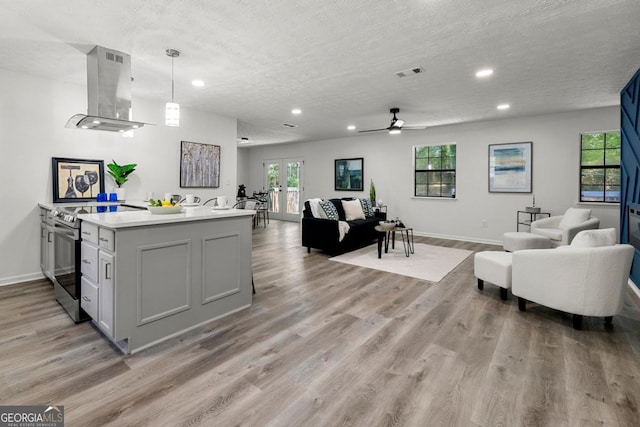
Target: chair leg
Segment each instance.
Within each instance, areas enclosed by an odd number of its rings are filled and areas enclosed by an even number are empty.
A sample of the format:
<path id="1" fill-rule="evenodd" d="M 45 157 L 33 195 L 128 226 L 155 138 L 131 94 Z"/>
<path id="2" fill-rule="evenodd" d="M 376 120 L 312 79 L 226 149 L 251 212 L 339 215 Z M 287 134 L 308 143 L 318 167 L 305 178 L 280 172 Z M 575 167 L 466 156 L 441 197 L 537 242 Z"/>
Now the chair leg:
<path id="1" fill-rule="evenodd" d="M 518 306 L 519 310 L 523 312 L 526 311 L 526 299 L 519 297 L 518 298 Z"/>
<path id="2" fill-rule="evenodd" d="M 254 282 L 253 277 L 253 273 L 252 275 L 252 294 L 256 294 Z"/>
<path id="3" fill-rule="evenodd" d="M 613 319 L 613 316 L 606 316 L 604 319 L 606 324 L 611 324 Z"/>
<path id="4" fill-rule="evenodd" d="M 310 253 L 311 251 L 311 247 L 307 247 L 307 253 Z"/>
<path id="5" fill-rule="evenodd" d="M 573 328 L 577 330 L 582 330 L 582 326 L 583 316 L 581 315 L 573 314 L 572 319 L 573 324 Z"/>
<path id="6" fill-rule="evenodd" d="M 505 288 L 500 288 L 500 296 L 502 300 L 507 300 L 507 289 Z"/>
<path id="7" fill-rule="evenodd" d="M 482 279 L 478 278 L 477 281 L 477 286 L 479 290 L 483 290 L 484 286 L 484 281 Z"/>

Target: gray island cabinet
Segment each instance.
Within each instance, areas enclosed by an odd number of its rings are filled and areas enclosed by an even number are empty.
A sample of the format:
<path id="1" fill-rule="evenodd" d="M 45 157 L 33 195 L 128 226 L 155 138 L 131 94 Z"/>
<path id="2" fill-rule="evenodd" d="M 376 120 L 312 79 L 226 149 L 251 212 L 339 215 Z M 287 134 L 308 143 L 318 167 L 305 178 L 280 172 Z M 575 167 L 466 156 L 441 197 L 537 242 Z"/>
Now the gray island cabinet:
<path id="1" fill-rule="evenodd" d="M 180 214 L 154 215 L 147 211 L 87 214 L 80 215 L 81 225 L 82 292 L 81 305 L 92 318 L 96 326 L 124 353 L 132 353 L 213 320 L 250 306 L 252 301 L 251 242 L 252 210 L 237 210 L 215 211 L 206 207 L 185 208 Z"/>

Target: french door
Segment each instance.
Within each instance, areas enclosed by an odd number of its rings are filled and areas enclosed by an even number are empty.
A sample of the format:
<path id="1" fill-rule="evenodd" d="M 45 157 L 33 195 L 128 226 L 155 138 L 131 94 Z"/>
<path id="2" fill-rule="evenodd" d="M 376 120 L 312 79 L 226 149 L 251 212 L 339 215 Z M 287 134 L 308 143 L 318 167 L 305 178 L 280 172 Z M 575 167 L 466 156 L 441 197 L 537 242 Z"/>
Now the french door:
<path id="1" fill-rule="evenodd" d="M 268 206 L 270 218 L 292 221 L 299 221 L 304 201 L 302 194 L 303 190 L 303 172 L 304 160 L 301 158 L 287 158 L 285 159 L 272 159 L 264 161 L 265 179 L 268 196 Z"/>

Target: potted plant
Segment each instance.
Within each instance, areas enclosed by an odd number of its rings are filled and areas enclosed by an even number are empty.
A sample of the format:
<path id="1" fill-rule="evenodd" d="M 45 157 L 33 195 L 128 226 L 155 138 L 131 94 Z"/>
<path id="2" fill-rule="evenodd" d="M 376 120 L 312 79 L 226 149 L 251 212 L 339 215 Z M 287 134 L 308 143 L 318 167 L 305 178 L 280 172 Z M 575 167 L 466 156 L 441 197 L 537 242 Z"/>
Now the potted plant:
<path id="1" fill-rule="evenodd" d="M 128 181 L 128 176 L 134 171 L 137 164 L 132 164 L 120 165 L 115 162 L 115 160 L 111 160 L 113 161 L 107 165 L 109 174 L 114 180 L 117 186 L 114 190 L 118 196 L 118 200 L 125 200 L 126 190 L 121 186 Z"/>
<path id="2" fill-rule="evenodd" d="M 373 207 L 377 206 L 376 205 L 376 191 L 375 186 L 372 180 L 371 179 L 370 188 L 370 200 Z"/>

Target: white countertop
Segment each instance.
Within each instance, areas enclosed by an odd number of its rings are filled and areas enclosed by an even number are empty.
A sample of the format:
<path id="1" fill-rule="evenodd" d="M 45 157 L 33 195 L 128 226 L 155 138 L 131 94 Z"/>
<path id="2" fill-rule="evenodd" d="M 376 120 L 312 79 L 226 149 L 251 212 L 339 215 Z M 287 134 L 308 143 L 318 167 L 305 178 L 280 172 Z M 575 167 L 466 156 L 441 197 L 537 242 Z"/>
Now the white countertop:
<path id="1" fill-rule="evenodd" d="M 202 206 L 186 207 L 185 205 L 180 213 L 172 214 L 153 214 L 147 210 L 82 214 L 77 215 L 79 219 L 102 226 L 114 229 L 122 228 L 196 221 L 208 220 L 247 216 L 254 216 L 255 210 L 237 209 L 227 209 L 225 210 L 215 209 L 210 206 Z M 69 207 L 75 205 L 70 203 L 60 204 L 55 204 L 39 203 L 41 207 L 53 209 L 57 206 L 63 205 Z M 148 203 L 140 201 L 133 201 L 123 203 L 136 206 L 147 206 Z"/>

